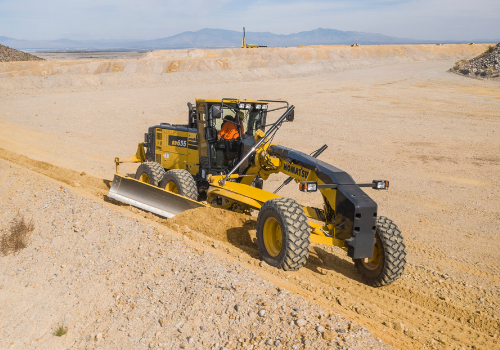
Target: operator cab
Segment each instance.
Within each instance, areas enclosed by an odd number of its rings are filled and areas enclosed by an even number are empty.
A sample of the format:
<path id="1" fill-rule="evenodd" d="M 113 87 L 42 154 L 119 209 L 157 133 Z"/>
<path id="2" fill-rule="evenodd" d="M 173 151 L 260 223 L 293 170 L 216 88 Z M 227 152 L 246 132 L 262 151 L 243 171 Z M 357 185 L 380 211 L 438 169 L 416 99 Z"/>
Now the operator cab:
<path id="1" fill-rule="evenodd" d="M 208 174 L 219 174 L 226 173 L 233 168 L 255 143 L 254 135 L 256 130 L 260 129 L 265 132 L 265 122 L 267 114 L 268 103 L 250 100 L 225 99 L 219 100 L 197 100 L 196 104 L 198 135 L 200 158 L 200 176 L 203 169 Z"/>

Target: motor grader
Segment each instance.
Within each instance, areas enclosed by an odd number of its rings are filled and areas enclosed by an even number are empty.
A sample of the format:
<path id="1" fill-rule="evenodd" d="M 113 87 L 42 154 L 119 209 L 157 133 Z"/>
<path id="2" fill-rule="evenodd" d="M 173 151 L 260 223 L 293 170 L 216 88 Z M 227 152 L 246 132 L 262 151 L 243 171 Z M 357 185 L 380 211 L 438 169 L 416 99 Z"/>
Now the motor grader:
<path id="1" fill-rule="evenodd" d="M 164 123 L 150 127 L 143 142 L 139 143 L 136 155 L 129 158 L 115 158 L 116 173 L 109 193 L 109 197 L 168 218 L 189 209 L 210 206 L 249 214 L 253 210 L 258 211 L 256 230 L 258 249 L 263 262 L 284 270 L 299 270 L 307 261 L 310 243 L 318 243 L 340 247 L 345 250 L 366 282 L 373 287 L 387 285 L 398 279 L 403 272 L 406 261 L 406 251 L 401 232 L 391 220 L 378 214 L 377 205 L 361 188 L 368 187 L 377 190 L 387 190 L 390 182 L 376 179 L 369 183 L 356 183 L 349 174 L 316 158 L 326 149 L 326 145 L 309 155 L 271 142 L 282 124 L 294 121 L 294 106 L 285 101 L 259 100 L 241 100 L 233 98 L 218 99 L 196 99 L 195 106 L 188 102 L 188 123 L 180 125 Z M 321 208 L 301 205 L 295 199 L 278 196 L 277 192 L 285 185 L 294 180 L 301 192 L 321 192 L 323 202 Z M 276 172 L 290 176 L 274 193 L 263 189 L 263 182 Z M 120 175 L 119 165 L 126 162 L 140 163 L 134 179 Z M 236 139 L 224 140 L 219 137 L 224 123 L 233 123 L 238 132 Z M 268 115 L 276 111 L 285 111 L 276 121 L 268 124 Z"/>

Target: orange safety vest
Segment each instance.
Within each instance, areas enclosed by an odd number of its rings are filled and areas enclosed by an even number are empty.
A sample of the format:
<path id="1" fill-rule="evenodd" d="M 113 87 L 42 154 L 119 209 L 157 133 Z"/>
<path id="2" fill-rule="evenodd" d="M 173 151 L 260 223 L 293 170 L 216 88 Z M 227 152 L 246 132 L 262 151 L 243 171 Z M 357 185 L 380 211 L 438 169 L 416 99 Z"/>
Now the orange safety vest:
<path id="1" fill-rule="evenodd" d="M 218 137 L 227 140 L 232 140 L 238 138 L 239 136 L 237 125 L 231 122 L 225 122 L 222 126 L 222 127 L 218 134 Z M 242 124 L 241 129 L 242 127 L 242 133 L 244 133 L 244 129 Z"/>

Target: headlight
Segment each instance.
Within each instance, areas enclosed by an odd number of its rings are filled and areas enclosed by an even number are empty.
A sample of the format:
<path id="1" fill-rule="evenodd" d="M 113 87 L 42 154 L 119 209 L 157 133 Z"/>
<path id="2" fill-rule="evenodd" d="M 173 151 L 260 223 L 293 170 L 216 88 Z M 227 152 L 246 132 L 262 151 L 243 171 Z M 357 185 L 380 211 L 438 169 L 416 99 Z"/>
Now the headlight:
<path id="1" fill-rule="evenodd" d="M 373 180 L 372 185 L 373 188 L 379 190 L 387 190 L 389 187 L 389 181 L 385 180 Z"/>
<path id="2" fill-rule="evenodd" d="M 255 108 L 259 110 L 260 110 L 262 106 L 260 104 L 256 104 L 258 105 L 255 105 Z"/>
<path id="3" fill-rule="evenodd" d="M 299 183 L 299 190 L 305 192 L 313 192 L 317 191 L 317 183 L 312 181 L 303 181 Z"/>
<path id="4" fill-rule="evenodd" d="M 265 110 L 269 109 L 268 108 L 268 105 L 264 105 L 266 104 L 262 105 L 262 109 Z"/>
<path id="5" fill-rule="evenodd" d="M 240 103 L 239 105 L 239 109 L 244 109 L 245 108 L 245 104 L 244 103 Z"/>
<path id="6" fill-rule="evenodd" d="M 246 109 L 251 109 L 251 104 L 246 104 L 245 108 L 246 106 Z"/>

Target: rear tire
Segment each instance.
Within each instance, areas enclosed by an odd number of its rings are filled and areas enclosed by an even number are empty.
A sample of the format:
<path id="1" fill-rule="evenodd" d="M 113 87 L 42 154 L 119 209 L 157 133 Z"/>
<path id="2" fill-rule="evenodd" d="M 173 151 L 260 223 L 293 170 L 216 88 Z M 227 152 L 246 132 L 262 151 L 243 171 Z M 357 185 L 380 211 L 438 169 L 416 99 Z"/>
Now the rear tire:
<path id="1" fill-rule="evenodd" d="M 274 198 L 265 202 L 258 215 L 257 224 L 257 240 L 259 253 L 263 261 L 270 265 L 281 269 L 294 271 L 300 269 L 306 262 L 308 257 L 310 241 L 310 228 L 304 210 L 295 200 L 288 198 Z"/>
<path id="2" fill-rule="evenodd" d="M 403 274 L 406 262 L 406 249 L 401 232 L 391 219 L 382 216 L 377 218 L 375 237 L 376 240 L 373 257 L 366 262 L 362 259 L 353 259 L 356 267 L 359 272 L 363 277 L 367 284 L 374 287 L 378 287 L 388 285 L 394 282 Z"/>
<path id="3" fill-rule="evenodd" d="M 162 167 L 159 163 L 153 162 L 146 162 L 141 164 L 138 168 L 136 172 L 135 179 L 145 183 L 150 184 L 157 187 L 162 179 L 165 173 L 164 169 Z"/>
<path id="4" fill-rule="evenodd" d="M 195 181 L 193 177 L 187 170 L 181 169 L 174 169 L 166 172 L 162 180 L 158 186 L 170 192 L 172 192 L 194 200 L 198 200 L 198 189 Z"/>

